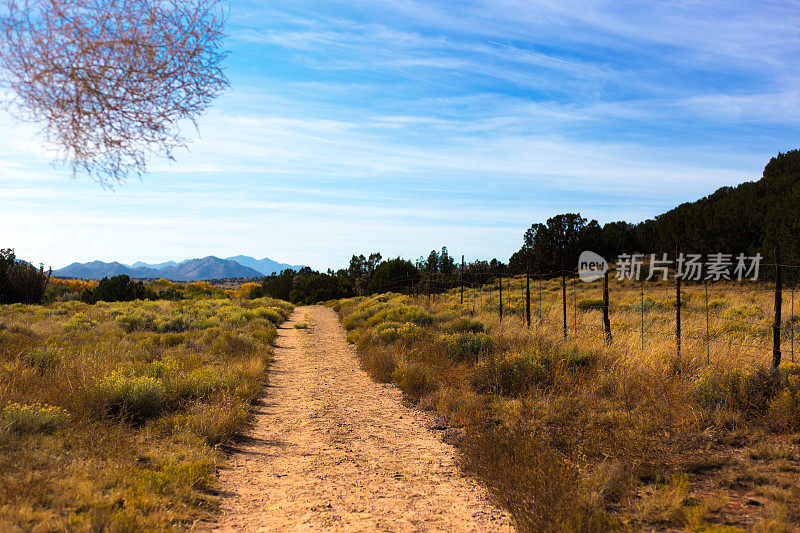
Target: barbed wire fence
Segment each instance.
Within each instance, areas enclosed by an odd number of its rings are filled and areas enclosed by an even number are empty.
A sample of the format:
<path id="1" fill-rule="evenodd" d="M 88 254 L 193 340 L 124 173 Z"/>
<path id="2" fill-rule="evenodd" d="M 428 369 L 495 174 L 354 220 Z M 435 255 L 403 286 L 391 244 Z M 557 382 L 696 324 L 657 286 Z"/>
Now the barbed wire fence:
<path id="1" fill-rule="evenodd" d="M 417 281 L 411 280 L 407 276 L 391 280 L 386 287 L 390 292 L 399 292 L 434 303 L 442 293 L 454 291 L 460 304 L 474 312 L 496 312 L 500 322 L 516 320 L 524 327 L 559 328 L 565 339 L 582 335 L 599 335 L 606 345 L 614 345 L 614 316 L 627 320 L 615 324 L 631 334 L 632 313 L 637 313 L 637 326 L 642 352 L 647 348 L 648 339 L 673 338 L 676 360 L 680 362 L 686 351 L 686 342 L 693 342 L 693 349 L 704 351 L 706 360 L 710 362 L 712 345 L 741 348 L 765 355 L 771 352 L 773 372 L 787 356 L 790 363 L 795 363 L 795 285 L 783 286 L 784 269 L 800 269 L 800 265 L 783 264 L 778 260 L 760 266 L 774 269 L 774 282 L 731 282 L 719 287 L 707 280 L 686 280 L 676 275 L 673 281 L 620 280 L 613 269 L 592 283 L 580 281 L 577 270 L 560 270 L 551 272 L 508 276 L 501 269 L 495 272 L 472 272 L 466 277 L 463 255 L 457 278 L 423 272 Z M 772 317 L 768 317 L 768 309 L 757 306 L 750 309 L 733 308 L 723 312 L 720 297 L 732 293 L 744 294 L 754 301 L 756 295 L 769 295 L 772 302 Z M 544 312 L 554 304 L 560 307 L 559 323 L 553 324 L 551 314 Z M 654 316 L 666 327 L 659 329 L 653 328 Z M 788 319 L 782 319 L 784 306 L 788 307 Z M 558 292 L 560 297 L 545 296 L 545 292 Z M 712 323 L 720 323 L 724 326 L 712 328 Z M 762 345 L 751 339 L 763 339 Z M 586 321 L 589 315 L 597 322 Z M 718 338 L 727 332 L 729 338 Z M 672 323 L 663 323 L 671 316 Z M 612 276 L 617 283 L 611 284 Z"/>

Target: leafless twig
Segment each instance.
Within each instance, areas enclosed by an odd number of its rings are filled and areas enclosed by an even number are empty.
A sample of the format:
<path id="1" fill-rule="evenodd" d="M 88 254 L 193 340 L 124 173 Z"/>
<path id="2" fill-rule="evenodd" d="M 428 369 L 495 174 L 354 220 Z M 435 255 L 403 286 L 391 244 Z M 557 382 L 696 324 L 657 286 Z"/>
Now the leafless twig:
<path id="1" fill-rule="evenodd" d="M 174 150 L 187 144 L 180 130 L 181 123 L 196 125 L 196 119 L 228 85 L 221 63 L 226 54 L 222 49 L 225 9 L 222 0 L 0 0 L 0 84 L 11 93 L 9 109 L 20 119 L 36 122 L 42 126 L 45 142 L 71 164 L 74 174 L 82 170 L 103 185 L 110 187 L 123 182 L 130 176 L 141 176 L 151 155 L 158 155 L 172 159 Z"/>

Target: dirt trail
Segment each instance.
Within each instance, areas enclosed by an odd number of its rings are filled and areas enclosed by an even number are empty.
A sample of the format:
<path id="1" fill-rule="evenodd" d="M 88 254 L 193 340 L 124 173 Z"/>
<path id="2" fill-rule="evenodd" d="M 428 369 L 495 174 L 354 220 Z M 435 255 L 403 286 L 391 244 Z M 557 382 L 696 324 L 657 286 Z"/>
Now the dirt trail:
<path id="1" fill-rule="evenodd" d="M 473 481 L 460 475 L 455 462 L 454 448 L 440 441 L 433 430 L 424 428 L 425 415 L 402 406 L 400 392 L 393 386 L 374 383 L 359 367 L 353 347 L 347 344 L 334 312 L 322 306 L 300 307 L 281 328 L 270 376 L 271 383 L 256 410 L 255 426 L 232 457 L 230 468 L 220 472 L 225 494 L 220 522 L 211 528 L 216 531 L 315 531 L 320 530 L 377 531 L 512 531 L 508 514 L 487 503 L 484 490 Z M 292 326 L 308 314 L 311 330 L 298 330 Z"/>

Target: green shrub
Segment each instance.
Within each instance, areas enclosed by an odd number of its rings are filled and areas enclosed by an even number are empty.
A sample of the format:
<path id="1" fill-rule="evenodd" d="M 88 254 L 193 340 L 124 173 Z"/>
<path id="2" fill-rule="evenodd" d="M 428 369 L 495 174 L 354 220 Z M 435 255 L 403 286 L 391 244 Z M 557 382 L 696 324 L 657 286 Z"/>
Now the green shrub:
<path id="1" fill-rule="evenodd" d="M 652 297 L 645 295 L 643 299 L 639 296 L 634 296 L 623 301 L 623 306 L 629 309 L 639 311 L 643 309 L 646 311 L 659 307 L 659 303 L 655 301 Z"/>
<path id="2" fill-rule="evenodd" d="M 392 322 L 383 322 L 374 328 L 374 333 L 376 337 L 381 339 L 385 343 L 392 343 L 398 340 L 402 340 L 408 342 L 413 342 L 423 337 L 426 333 L 424 329 L 410 322 L 403 323 L 391 321 Z"/>
<path id="3" fill-rule="evenodd" d="M 194 329 L 195 324 L 190 316 L 181 313 L 177 313 L 167 319 L 156 319 L 153 324 L 153 326 L 159 333 L 174 332 L 182 332 Z"/>
<path id="4" fill-rule="evenodd" d="M 764 319 L 764 311 L 760 306 L 754 305 L 742 306 L 737 306 L 727 309 L 723 316 L 729 319 L 747 320 L 758 319 Z"/>
<path id="5" fill-rule="evenodd" d="M 129 333 L 138 330 L 149 330 L 153 329 L 153 324 L 156 318 L 153 314 L 145 312 L 139 309 L 135 309 L 130 313 L 120 316 L 117 320 L 123 330 Z"/>
<path id="6" fill-rule="evenodd" d="M 408 342 L 414 342 L 424 337 L 427 333 L 425 329 L 412 323 L 409 322 L 404 324 L 399 328 L 397 330 L 399 336 L 403 341 Z"/>
<path id="7" fill-rule="evenodd" d="M 138 479 L 135 484 L 142 485 L 134 490 L 141 492 L 146 490 L 160 494 L 176 493 L 185 494 L 189 489 L 200 490 L 207 490 L 213 486 L 214 478 L 214 466 L 211 462 L 204 460 L 192 460 L 179 463 L 169 463 L 156 470 L 143 469 L 137 472 Z"/>
<path id="8" fill-rule="evenodd" d="M 217 370 L 201 369 L 197 369 L 187 373 L 175 376 L 172 381 L 168 383 L 168 392 L 172 393 L 180 399 L 204 400 L 209 398 L 215 393 L 222 391 L 230 391 L 235 389 L 237 385 L 237 380 L 232 376 Z"/>
<path id="9" fill-rule="evenodd" d="M 96 323 L 85 315 L 83 312 L 78 312 L 70 318 L 70 319 L 65 325 L 65 329 L 70 330 L 87 330 L 96 325 Z"/>
<path id="10" fill-rule="evenodd" d="M 523 353 L 514 353 L 497 360 L 490 360 L 482 362 L 474 368 L 471 378 L 472 385 L 479 392 L 490 392 L 507 396 L 517 396 L 521 394 L 531 386 L 548 386 L 552 384 L 553 378 L 553 371 L 551 363 L 548 359 L 533 354 Z"/>
<path id="11" fill-rule="evenodd" d="M 108 414 L 138 423 L 157 416 L 164 410 L 167 397 L 165 388 L 161 380 L 147 376 L 128 376 L 121 372 L 114 372 L 103 379 L 97 386 L 96 393 L 101 408 Z"/>
<path id="12" fill-rule="evenodd" d="M 346 316 L 342 321 L 343 327 L 348 331 L 365 324 L 367 320 L 371 318 L 377 313 L 389 307 L 389 304 L 385 303 L 379 303 L 373 300 L 368 300 L 356 306 L 356 311 Z"/>
<path id="13" fill-rule="evenodd" d="M 702 375 L 695 383 L 695 392 L 699 402 L 706 407 L 725 407 L 742 413 L 747 416 L 765 416 L 775 429 L 786 430 L 800 430 L 800 365 L 789 363 L 780 366 L 778 375 L 774 377 L 770 372 L 762 368 L 746 371 L 734 369 L 719 370 Z"/>
<path id="14" fill-rule="evenodd" d="M 279 309 L 269 307 L 265 308 L 258 308 L 254 310 L 256 317 L 266 319 L 270 321 L 271 323 L 276 325 L 282 323 L 287 317 L 281 313 Z"/>
<path id="15" fill-rule="evenodd" d="M 800 365 L 792 363 L 780 365 L 780 390 L 773 398 L 770 403 L 768 413 L 769 418 L 772 424 L 776 429 L 796 431 L 800 429 Z"/>
<path id="16" fill-rule="evenodd" d="M 179 345 L 183 343 L 185 339 L 184 335 L 179 333 L 167 333 L 160 336 L 159 341 L 162 346 L 169 347 L 174 347 Z"/>
<path id="17" fill-rule="evenodd" d="M 383 331 L 390 329 L 396 330 L 401 327 L 402 327 L 403 323 L 394 321 L 386 321 L 388 322 L 383 322 L 374 327 L 374 332 L 379 335 Z"/>
<path id="18" fill-rule="evenodd" d="M 400 389 L 411 398 L 418 399 L 436 390 L 437 388 L 437 383 L 433 377 L 433 369 L 429 366 L 422 363 L 408 363 L 396 369 L 391 377 L 397 384 Z"/>
<path id="19" fill-rule="evenodd" d="M 265 318 L 254 318 L 249 321 L 249 325 L 256 328 L 263 328 L 267 329 L 274 328 L 273 323 L 269 320 Z"/>
<path id="20" fill-rule="evenodd" d="M 595 353 L 587 350 L 580 350 L 576 348 L 567 352 L 566 356 L 567 362 L 569 366 L 580 367 L 592 366 L 596 360 L 597 357 Z"/>
<path id="21" fill-rule="evenodd" d="M 453 322 L 457 320 L 463 316 L 463 309 L 447 309 L 435 314 L 433 317 L 435 322 L 443 325 L 449 323 Z"/>
<path id="22" fill-rule="evenodd" d="M 391 343 L 397 340 L 400 336 L 397 329 L 403 326 L 403 323 L 391 321 L 381 323 L 374 328 L 374 334 L 384 342 L 387 343 Z"/>
<path id="23" fill-rule="evenodd" d="M 481 321 L 465 317 L 461 317 L 452 322 L 445 324 L 441 328 L 443 332 L 448 334 L 466 332 L 479 333 L 485 331 L 485 326 Z"/>
<path id="24" fill-rule="evenodd" d="M 141 363 L 130 366 L 128 366 L 118 371 L 127 375 L 145 376 L 161 380 L 169 380 L 174 376 L 182 373 L 183 371 L 179 361 L 173 358 L 155 360 L 147 363 Z"/>
<path id="25" fill-rule="evenodd" d="M 226 332 L 220 326 L 216 326 L 205 329 L 202 334 L 201 339 L 203 343 L 209 346 L 214 345 L 212 344 Z"/>
<path id="26" fill-rule="evenodd" d="M 309 327 L 309 323 L 305 321 L 301 321 L 294 324 L 294 328 L 297 329 L 308 329 Z"/>
<path id="27" fill-rule="evenodd" d="M 278 334 L 276 328 L 271 325 L 271 322 L 270 325 L 262 327 L 251 332 L 251 336 L 257 340 L 265 344 L 270 344 L 274 342 L 277 338 Z"/>
<path id="28" fill-rule="evenodd" d="M 770 325 L 765 323 L 763 324 L 749 323 L 737 320 L 723 322 L 722 327 L 714 328 L 710 332 L 712 337 L 722 334 L 734 336 L 738 339 L 743 340 L 749 337 L 764 337 L 770 334 L 772 330 Z"/>
<path id="29" fill-rule="evenodd" d="M 776 385 L 770 373 L 762 368 L 754 370 L 726 369 L 712 371 L 702 375 L 695 381 L 695 394 L 701 404 L 707 407 L 725 407 L 740 411 L 746 414 L 755 415 L 763 414 L 768 407 L 770 399 L 776 391 Z"/>
<path id="30" fill-rule="evenodd" d="M 490 352 L 492 347 L 492 339 L 485 333 L 462 332 L 462 333 L 443 334 L 438 340 L 439 346 L 448 353 L 449 356 L 458 361 L 472 360 L 476 360 L 480 354 Z"/>
<path id="31" fill-rule="evenodd" d="M 773 426 L 777 429 L 788 431 L 795 431 L 800 429 L 800 395 L 797 387 L 784 389 L 771 400 L 768 410 L 768 417 Z"/>
<path id="32" fill-rule="evenodd" d="M 433 323 L 434 319 L 432 315 L 428 313 L 418 306 L 399 303 L 395 300 L 390 304 L 381 304 L 371 307 L 375 312 L 370 311 L 370 315 L 362 320 L 362 324 L 370 327 L 374 327 L 381 323 L 388 322 L 393 322 L 400 323 L 409 322 L 421 325 L 429 325 Z"/>
<path id="33" fill-rule="evenodd" d="M 399 339 L 399 334 L 397 330 L 398 329 L 388 328 L 381 331 L 379 335 L 380 339 L 384 342 L 391 343 Z"/>
<path id="34" fill-rule="evenodd" d="M 252 339 L 245 336 L 234 333 L 223 331 L 213 342 L 210 348 L 213 353 L 222 355 L 227 354 L 246 353 L 253 352 L 258 348 Z"/>
<path id="35" fill-rule="evenodd" d="M 433 316 L 418 306 L 404 306 L 402 315 L 401 316 L 403 322 L 410 322 L 420 326 L 427 326 L 433 324 Z"/>
<path id="36" fill-rule="evenodd" d="M 2 414 L 3 421 L 11 431 L 19 433 L 51 433 L 63 427 L 67 420 L 69 415 L 64 409 L 50 405 L 13 403 L 4 407 Z"/>
<path id="37" fill-rule="evenodd" d="M 284 320 L 288 320 L 291 316 L 295 308 L 290 304 L 286 302 L 280 302 L 280 305 L 276 305 L 272 307 L 277 310 L 283 316 Z M 274 302 L 279 302 L 277 300 Z"/>
<path id="38" fill-rule="evenodd" d="M 248 313 L 240 307 L 236 305 L 226 305 L 221 307 L 217 310 L 216 317 L 221 322 L 235 326 L 240 326 L 247 322 L 248 316 L 255 317 L 254 313 Z"/>
<path id="39" fill-rule="evenodd" d="M 36 368 L 41 371 L 49 370 L 55 367 L 60 363 L 61 357 L 59 353 L 52 350 L 44 349 L 33 349 L 24 356 L 23 360 L 26 365 L 30 367 Z"/>
<path id="40" fill-rule="evenodd" d="M 206 318 L 202 318 L 195 320 L 193 325 L 193 329 L 200 330 L 206 329 L 214 327 L 219 327 L 221 324 L 220 320 L 214 317 L 210 317 Z"/>

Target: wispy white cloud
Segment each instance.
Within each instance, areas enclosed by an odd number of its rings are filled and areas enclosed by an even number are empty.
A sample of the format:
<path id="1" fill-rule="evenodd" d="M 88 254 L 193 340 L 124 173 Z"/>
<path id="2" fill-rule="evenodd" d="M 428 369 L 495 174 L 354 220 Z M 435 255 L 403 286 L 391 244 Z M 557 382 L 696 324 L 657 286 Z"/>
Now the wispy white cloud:
<path id="1" fill-rule="evenodd" d="M 671 2 L 667 3 L 487 0 L 458 3 L 408 0 L 333 2 L 237 3 L 232 10 L 229 73 L 234 86 L 200 122 L 200 136 L 172 163 L 153 160 L 152 173 L 109 194 L 84 178 L 70 179 L 68 170 L 51 164 L 32 127 L 0 117 L 0 246 L 14 246 L 22 256 L 61 265 L 77 259 L 157 260 L 244 253 L 321 267 L 345 264 L 351 252 L 374 250 L 413 257 L 444 244 L 469 256 L 508 256 L 517 247 L 525 226 L 559 212 L 576 210 L 592 218 L 640 220 L 724 186 L 757 176 L 770 155 L 797 140 L 800 74 L 794 60 L 799 51 L 797 4 Z"/>

